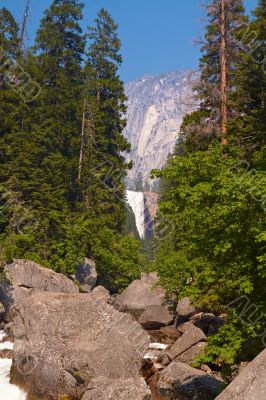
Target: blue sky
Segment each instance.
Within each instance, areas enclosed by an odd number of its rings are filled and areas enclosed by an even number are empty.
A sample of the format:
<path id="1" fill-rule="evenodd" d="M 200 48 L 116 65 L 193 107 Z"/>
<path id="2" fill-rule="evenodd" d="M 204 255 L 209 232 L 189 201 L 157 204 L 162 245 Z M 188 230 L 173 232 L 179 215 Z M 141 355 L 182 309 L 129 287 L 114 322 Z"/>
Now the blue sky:
<path id="1" fill-rule="evenodd" d="M 201 6 L 202 0 L 83 0 L 85 4 L 83 27 L 92 24 L 98 10 L 103 7 L 110 11 L 114 19 L 119 25 L 119 34 L 122 41 L 122 53 L 124 62 L 120 72 L 122 78 L 127 81 L 148 73 L 156 74 L 175 70 L 194 69 L 198 67 L 199 49 L 194 43 L 195 39 L 203 34 L 204 22 L 204 10 Z M 31 13 L 28 26 L 29 44 L 34 39 L 34 35 L 43 12 L 51 4 L 52 0 L 31 0 Z M 26 0 L 0 0 L 0 5 L 9 8 L 17 19 L 21 23 Z M 243 0 L 248 12 L 256 7 L 257 0 Z"/>

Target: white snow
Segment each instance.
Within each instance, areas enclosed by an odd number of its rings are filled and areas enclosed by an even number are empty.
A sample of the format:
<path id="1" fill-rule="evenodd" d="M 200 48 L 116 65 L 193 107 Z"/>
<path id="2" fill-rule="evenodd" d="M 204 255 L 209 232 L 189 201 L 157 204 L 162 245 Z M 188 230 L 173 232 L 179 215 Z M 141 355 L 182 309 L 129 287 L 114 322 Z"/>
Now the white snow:
<path id="1" fill-rule="evenodd" d="M 10 383 L 9 375 L 12 363 L 11 359 L 0 359 L 0 400 L 26 400 L 26 395 L 21 389 L 14 385 Z M 0 350 L 7 349 L 13 349 L 13 343 L 9 342 L 4 342 L 2 341 L 6 334 L 2 331 L 0 331 Z"/>
<path id="2" fill-rule="evenodd" d="M 145 223 L 144 221 L 145 217 L 144 212 L 145 214 L 144 203 L 144 196 L 143 192 L 139 192 L 131 191 L 127 190 L 129 191 L 126 191 L 127 200 L 133 211 L 135 216 L 136 224 L 138 232 L 141 238 L 145 238 Z"/>

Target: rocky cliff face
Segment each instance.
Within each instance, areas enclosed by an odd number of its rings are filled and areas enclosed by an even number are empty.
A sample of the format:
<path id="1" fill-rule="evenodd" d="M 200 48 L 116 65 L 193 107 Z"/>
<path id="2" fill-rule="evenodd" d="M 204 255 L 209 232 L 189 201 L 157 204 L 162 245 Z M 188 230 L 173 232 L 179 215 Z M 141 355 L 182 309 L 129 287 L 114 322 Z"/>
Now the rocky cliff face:
<path id="1" fill-rule="evenodd" d="M 128 123 L 124 133 L 133 148 L 127 160 L 133 160 L 134 168 L 128 173 L 128 187 L 132 190 L 140 190 L 136 187 L 136 183 L 139 179 L 142 173 L 143 183 L 148 182 L 145 189 L 149 190 L 149 181 L 150 171 L 155 168 L 161 168 L 165 163 L 169 154 L 173 149 L 175 145 L 182 120 L 185 114 L 193 110 L 194 104 L 192 89 L 192 85 L 193 77 L 191 72 L 172 72 L 156 76 L 148 75 L 131 82 L 126 85 L 126 92 L 128 99 L 128 111 L 127 115 Z"/>

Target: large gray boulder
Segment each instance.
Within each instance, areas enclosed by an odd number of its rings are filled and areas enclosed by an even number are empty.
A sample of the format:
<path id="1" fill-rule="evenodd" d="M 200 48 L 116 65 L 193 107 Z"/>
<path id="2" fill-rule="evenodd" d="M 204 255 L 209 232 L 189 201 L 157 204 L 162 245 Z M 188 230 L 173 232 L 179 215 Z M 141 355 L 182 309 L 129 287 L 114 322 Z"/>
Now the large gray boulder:
<path id="1" fill-rule="evenodd" d="M 133 322 L 132 317 L 127 314 L 118 312 L 104 301 L 95 299 L 92 294 L 72 294 L 39 292 L 15 305 L 13 309 L 14 317 L 13 321 L 14 349 L 13 369 L 17 374 L 17 380 L 23 380 L 29 389 L 29 395 L 35 398 L 41 398 L 45 393 L 45 399 L 56 400 L 62 396 L 67 396 L 80 399 L 85 393 L 88 385 L 92 379 L 103 377 L 114 380 L 119 379 L 139 379 L 143 355 L 149 343 L 149 337 L 137 322 Z"/>
<path id="2" fill-rule="evenodd" d="M 77 285 L 65 276 L 50 269 L 41 266 L 31 261 L 19 259 L 21 260 L 15 260 L 10 264 L 4 267 L 5 282 L 0 285 L 0 302 L 7 308 L 11 305 L 18 302 L 39 291 L 54 292 L 78 293 L 79 289 Z"/>
<path id="3" fill-rule="evenodd" d="M 89 386 L 87 391 L 81 400 L 147 400 L 151 400 L 151 393 L 146 384 L 144 378 L 134 378 L 115 380 L 108 379 L 104 377 L 92 381 L 92 382 Z"/>
<path id="4" fill-rule="evenodd" d="M 153 330 L 170 325 L 174 322 L 173 316 L 168 310 L 168 309 L 162 306 L 157 305 L 153 305 L 148 307 L 147 307 L 145 311 L 140 316 L 138 321 L 142 326 L 145 329 Z"/>
<path id="5" fill-rule="evenodd" d="M 159 394 L 169 399 L 184 400 L 214 400 L 221 389 L 222 382 L 200 370 L 193 368 L 181 362 L 174 361 L 160 373 L 157 385 Z"/>
<path id="6" fill-rule="evenodd" d="M 94 261 L 90 259 L 86 258 L 85 258 L 84 262 L 81 263 L 78 267 L 76 273 L 76 278 L 84 292 L 91 292 L 94 287 L 96 286 L 97 280 L 97 274 L 96 265 Z"/>
<path id="7" fill-rule="evenodd" d="M 217 400 L 266 400 L 266 350 L 265 350 L 257 356 L 232 382 L 217 398 Z"/>
<path id="8" fill-rule="evenodd" d="M 158 359 L 163 365 L 167 365 L 173 360 L 197 344 L 201 342 L 206 342 L 207 339 L 205 335 L 201 330 L 190 323 L 182 325 L 184 326 L 183 334 L 174 344 L 170 349 L 165 351 L 161 353 Z"/>
<path id="9" fill-rule="evenodd" d="M 165 296 L 165 292 L 162 288 L 158 287 L 159 277 L 154 273 L 148 274 L 150 275 L 142 274 L 141 280 L 136 280 L 131 283 L 123 292 L 118 298 L 119 303 L 127 310 L 135 314 L 139 317 L 142 312 L 146 310 L 150 306 L 159 306 L 163 303 Z"/>

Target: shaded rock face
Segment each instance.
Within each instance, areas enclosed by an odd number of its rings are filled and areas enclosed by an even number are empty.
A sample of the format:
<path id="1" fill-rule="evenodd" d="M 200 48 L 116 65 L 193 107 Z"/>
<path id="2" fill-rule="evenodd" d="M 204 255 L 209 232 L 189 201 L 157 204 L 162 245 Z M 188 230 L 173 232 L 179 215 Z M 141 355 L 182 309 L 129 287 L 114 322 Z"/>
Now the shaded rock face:
<path id="1" fill-rule="evenodd" d="M 217 398 L 217 400 L 262 400 L 266 399 L 266 350 L 265 350 L 257 356 L 233 381 Z"/>
<path id="2" fill-rule="evenodd" d="M 158 211 L 158 202 L 159 196 L 157 193 L 149 192 L 144 192 L 144 226 L 145 238 L 152 238 L 154 233 L 154 226 Z"/>
<path id="3" fill-rule="evenodd" d="M 173 322 L 173 317 L 170 313 L 165 307 L 157 305 L 153 305 L 146 308 L 146 309 L 141 315 L 138 321 L 142 326 L 145 329 L 151 330 L 155 330 L 165 326 L 171 325 Z"/>
<path id="4" fill-rule="evenodd" d="M 87 391 L 81 400 L 146 400 L 151 400 L 151 394 L 143 378 L 133 378 L 122 380 L 112 380 L 104 378 L 100 378 L 96 380 L 93 380 L 89 386 Z"/>
<path id="5" fill-rule="evenodd" d="M 159 306 L 163 303 L 165 296 L 165 291 L 161 288 L 156 286 L 159 280 L 156 274 L 151 273 L 150 275 L 143 274 L 140 280 L 136 280 L 131 283 L 118 298 L 118 300 L 123 307 L 138 317 L 150 306 Z"/>
<path id="6" fill-rule="evenodd" d="M 81 285 L 83 291 L 87 292 L 91 292 L 94 287 L 96 286 L 97 280 L 97 275 L 96 266 L 95 262 L 85 257 L 85 261 L 78 266 L 76 273 L 76 278 Z"/>
<path id="7" fill-rule="evenodd" d="M 131 317 L 127 314 L 120 313 L 103 301 L 95 300 L 92 294 L 72 294 L 39 292 L 24 300 L 14 306 L 13 332 L 14 338 L 14 353 L 13 366 L 19 378 L 24 380 L 24 384 L 28 387 L 28 395 L 47 400 L 57 400 L 62 395 L 80 399 L 85 393 L 90 380 L 102 377 L 113 380 L 139 379 L 143 355 L 150 339 L 137 322 L 133 322 Z"/>
<path id="8" fill-rule="evenodd" d="M 4 273 L 6 278 L 6 282 L 0 285 L 0 302 L 7 308 L 11 305 L 18 302 L 39 291 L 54 292 L 76 293 L 80 292 L 78 286 L 73 282 L 62 274 L 57 273 L 50 269 L 45 268 L 31 261 L 23 260 L 13 260 L 15 261 L 4 268 Z"/>
<path id="9" fill-rule="evenodd" d="M 199 342 L 187 350 L 176 358 L 176 360 L 182 362 L 182 363 L 191 364 L 195 358 L 203 354 L 207 346 L 207 342 Z"/>
<path id="10" fill-rule="evenodd" d="M 152 340 L 159 343 L 168 344 L 173 344 L 181 335 L 181 333 L 177 331 L 177 330 L 174 325 L 169 326 L 163 327 L 158 330 L 148 330 L 148 334 L 151 336 Z"/>
<path id="11" fill-rule="evenodd" d="M 159 376 L 157 386 L 159 394 L 169 399 L 186 400 L 214 400 L 221 389 L 221 381 L 197 369 L 191 367 L 181 362 L 173 361 Z"/>
<path id="12" fill-rule="evenodd" d="M 190 320 L 194 325 L 203 330 L 206 335 L 209 336 L 216 334 L 221 327 L 225 324 L 226 315 L 222 315 L 217 317 L 212 313 L 206 313 L 203 312 L 196 314 L 191 317 Z"/>
<path id="13" fill-rule="evenodd" d="M 143 181 L 150 183 L 150 171 L 153 169 L 160 169 L 165 163 L 169 154 L 174 148 L 177 139 L 180 126 L 185 115 L 195 109 L 195 103 L 192 91 L 192 77 L 190 72 L 173 72 L 155 76 L 150 75 L 134 80 L 126 85 L 126 94 L 128 98 L 127 125 L 124 131 L 124 135 L 128 140 L 132 147 L 131 153 L 127 156 L 128 160 L 132 160 L 134 164 L 133 169 L 129 171 L 128 176 L 129 181 L 128 186 L 130 190 L 136 190 L 135 182 L 140 172 L 143 177 Z"/>
<path id="14" fill-rule="evenodd" d="M 178 301 L 176 312 L 177 313 L 176 324 L 177 326 L 182 323 L 188 321 L 190 317 L 192 317 L 197 312 L 195 307 L 192 304 L 189 298 L 187 297 L 183 298 Z"/>

